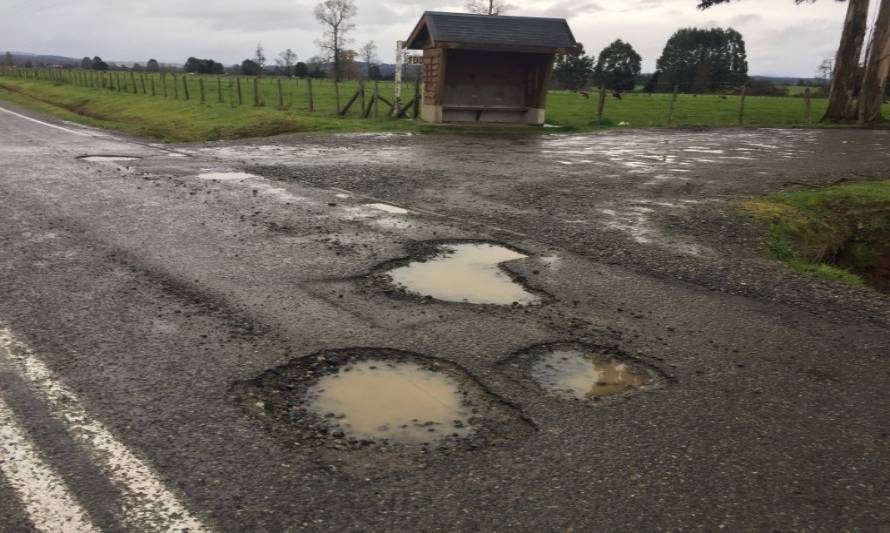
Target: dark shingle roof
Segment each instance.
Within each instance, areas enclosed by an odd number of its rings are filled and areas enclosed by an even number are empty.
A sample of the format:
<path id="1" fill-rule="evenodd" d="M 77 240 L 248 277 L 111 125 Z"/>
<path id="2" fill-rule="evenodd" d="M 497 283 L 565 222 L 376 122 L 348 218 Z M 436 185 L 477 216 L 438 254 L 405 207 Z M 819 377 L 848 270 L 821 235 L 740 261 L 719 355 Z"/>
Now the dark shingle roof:
<path id="1" fill-rule="evenodd" d="M 494 16 L 439 12 L 425 12 L 418 26 L 412 34 L 413 41 L 407 42 L 408 48 L 421 48 L 423 44 L 417 42 L 418 31 L 425 22 L 433 41 L 496 47 L 517 47 L 551 49 L 567 49 L 575 46 L 576 42 L 565 19 L 509 16 Z"/>

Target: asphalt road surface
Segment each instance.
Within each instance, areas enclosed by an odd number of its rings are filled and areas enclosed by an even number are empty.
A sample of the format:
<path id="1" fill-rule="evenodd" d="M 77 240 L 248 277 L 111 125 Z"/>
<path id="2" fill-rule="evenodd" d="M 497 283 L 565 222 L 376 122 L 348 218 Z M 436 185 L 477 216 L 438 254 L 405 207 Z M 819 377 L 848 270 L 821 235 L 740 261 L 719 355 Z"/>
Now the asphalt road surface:
<path id="1" fill-rule="evenodd" d="M 4 531 L 345 531 L 890 530 L 890 299 L 874 291 L 798 276 L 762 255 L 763 233 L 737 207 L 748 196 L 851 179 L 890 178 L 890 132 L 777 130 L 651 131 L 493 138 L 398 135 L 285 136 L 256 141 L 164 146 L 49 119 L 5 105 L 0 111 L 0 528 Z M 448 363 L 502 416 L 490 427 L 500 436 L 450 448 L 350 444 L 243 399 L 238 390 L 275 368 L 322 351 L 394 349 Z M 380 265 L 415 254 L 419 245 L 461 241 L 502 243 L 528 256 L 505 264 L 515 281 L 542 298 L 535 305 L 477 305 L 416 298 L 380 283 Z M 608 401 L 579 401 L 546 394 L 513 360 L 530 347 L 577 342 L 625 356 L 654 371 L 659 385 Z M 89 155 L 124 156 L 135 159 L 88 160 Z"/>

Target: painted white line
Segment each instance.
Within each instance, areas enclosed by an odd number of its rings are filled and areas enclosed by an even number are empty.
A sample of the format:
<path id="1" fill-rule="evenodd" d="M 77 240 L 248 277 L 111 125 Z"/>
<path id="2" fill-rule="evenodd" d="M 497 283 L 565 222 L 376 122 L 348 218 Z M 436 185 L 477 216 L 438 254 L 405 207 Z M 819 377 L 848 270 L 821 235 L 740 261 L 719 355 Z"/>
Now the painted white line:
<path id="1" fill-rule="evenodd" d="M 94 137 L 99 136 L 92 134 L 67 128 L 46 122 L 23 115 L 4 108 L 0 106 L 0 110 L 7 113 L 32 122 L 53 128 L 77 135 L 88 137 Z"/>
<path id="2" fill-rule="evenodd" d="M 0 358 L 6 358 L 16 366 L 22 375 L 47 404 L 51 413 L 63 422 L 73 439 L 85 448 L 93 461 L 108 478 L 122 493 L 121 511 L 123 520 L 128 528 L 137 531 L 151 531 L 166 532 L 179 531 L 198 532 L 211 531 L 199 519 L 191 514 L 172 492 L 166 489 L 152 468 L 116 439 L 104 425 L 91 418 L 78 399 L 27 346 L 15 339 L 7 327 L 0 323 Z"/>
<path id="3" fill-rule="evenodd" d="M 90 533 L 99 531 L 92 523 L 85 510 L 80 506 L 63 481 L 49 465 L 45 462 L 5 401 L 0 397 L 0 472 L 19 497 L 34 527 L 39 531 L 73 533 Z"/>

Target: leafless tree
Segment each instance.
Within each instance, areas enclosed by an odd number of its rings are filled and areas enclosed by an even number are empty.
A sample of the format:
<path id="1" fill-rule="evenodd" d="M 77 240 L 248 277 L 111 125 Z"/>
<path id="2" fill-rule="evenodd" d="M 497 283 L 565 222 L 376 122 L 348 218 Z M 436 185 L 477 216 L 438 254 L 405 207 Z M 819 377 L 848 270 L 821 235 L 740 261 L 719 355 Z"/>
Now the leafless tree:
<path id="1" fill-rule="evenodd" d="M 821 62 L 817 68 L 817 77 L 822 83 L 826 87 L 830 84 L 833 70 L 833 62 L 831 58 L 826 58 Z"/>
<path id="2" fill-rule="evenodd" d="M 471 0 L 465 6 L 465 8 L 469 13 L 494 16 L 502 15 L 514 7 L 500 0 Z"/>
<path id="3" fill-rule="evenodd" d="M 296 63 L 297 59 L 297 54 L 291 49 L 289 48 L 279 54 L 279 57 L 275 60 L 277 65 L 284 68 L 285 72 L 289 76 L 293 74 L 293 68 Z"/>
<path id="4" fill-rule="evenodd" d="M 370 77 L 371 66 L 377 62 L 377 47 L 374 41 L 372 40 L 363 45 L 358 52 L 361 58 L 366 64 L 366 74 Z"/>
<path id="5" fill-rule="evenodd" d="M 356 26 L 350 21 L 358 12 L 353 0 L 325 0 L 316 6 L 314 11 L 315 17 L 324 25 L 325 30 L 320 39 L 316 41 L 317 46 L 324 50 L 329 59 L 334 62 L 334 75 L 335 81 L 339 81 L 342 72 L 341 67 L 341 56 L 344 45 L 351 41 L 347 36 Z"/>
<path id="6" fill-rule="evenodd" d="M 264 49 L 260 42 L 258 43 L 255 51 L 255 57 L 254 62 L 262 69 L 264 66 L 266 61 L 266 57 L 264 53 Z"/>

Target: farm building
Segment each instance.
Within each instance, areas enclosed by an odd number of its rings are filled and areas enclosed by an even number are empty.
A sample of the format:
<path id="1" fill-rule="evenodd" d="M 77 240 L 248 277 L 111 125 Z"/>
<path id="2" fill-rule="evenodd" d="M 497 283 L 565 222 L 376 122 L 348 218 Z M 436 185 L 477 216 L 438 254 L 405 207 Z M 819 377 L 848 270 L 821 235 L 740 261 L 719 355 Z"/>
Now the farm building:
<path id="1" fill-rule="evenodd" d="M 408 49 L 423 50 L 424 89 L 421 110 L 422 119 L 429 122 L 484 122 L 544 124 L 545 104 L 548 82 L 556 54 L 573 53 L 578 46 L 565 19 L 505 16 L 493 16 L 436 12 L 425 12 L 405 44 Z"/>

